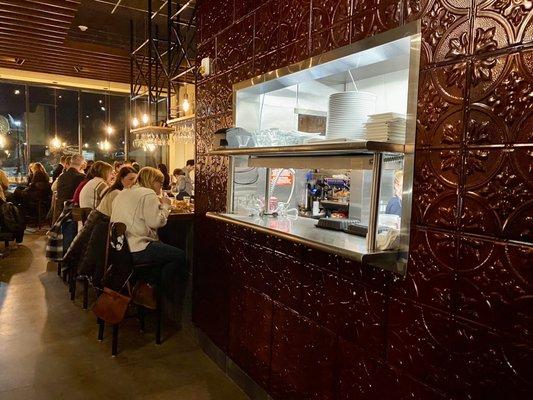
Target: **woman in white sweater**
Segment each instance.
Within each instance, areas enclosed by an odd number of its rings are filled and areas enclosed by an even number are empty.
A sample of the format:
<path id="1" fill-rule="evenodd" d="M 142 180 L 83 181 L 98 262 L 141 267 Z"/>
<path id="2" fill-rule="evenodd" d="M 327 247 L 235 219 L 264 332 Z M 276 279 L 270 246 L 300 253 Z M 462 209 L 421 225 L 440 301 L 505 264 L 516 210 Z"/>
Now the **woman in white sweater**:
<path id="1" fill-rule="evenodd" d="M 81 190 L 79 197 L 79 204 L 81 208 L 88 208 L 95 209 L 99 204 L 106 189 L 113 183 L 114 177 L 114 168 L 109 164 L 101 161 L 97 161 L 92 166 L 90 171 L 93 177 L 93 178 L 86 183 Z"/>
<path id="2" fill-rule="evenodd" d="M 124 189 L 128 189 L 132 187 L 135 182 L 137 176 L 137 172 L 133 168 L 129 166 L 122 166 L 118 171 L 118 173 L 113 184 L 107 188 L 103 194 L 102 199 L 99 204 L 97 208 L 98 211 L 110 217 L 112 212 L 112 206 L 115 199 L 118 194 Z"/>
<path id="3" fill-rule="evenodd" d="M 157 230 L 165 225 L 170 211 L 170 199 L 161 196 L 164 178 L 162 173 L 157 169 L 149 167 L 143 167 L 139 172 L 136 185 L 129 189 L 124 189 L 118 194 L 113 202 L 111 217 L 111 222 L 120 222 L 126 224 L 126 237 L 135 264 L 152 264 L 154 268 L 145 268 L 137 272 L 137 277 L 160 285 L 164 294 L 171 300 L 176 299 L 174 276 L 178 273 L 185 277 L 186 271 L 185 255 L 183 251 L 175 247 L 162 243 L 158 237 Z"/>

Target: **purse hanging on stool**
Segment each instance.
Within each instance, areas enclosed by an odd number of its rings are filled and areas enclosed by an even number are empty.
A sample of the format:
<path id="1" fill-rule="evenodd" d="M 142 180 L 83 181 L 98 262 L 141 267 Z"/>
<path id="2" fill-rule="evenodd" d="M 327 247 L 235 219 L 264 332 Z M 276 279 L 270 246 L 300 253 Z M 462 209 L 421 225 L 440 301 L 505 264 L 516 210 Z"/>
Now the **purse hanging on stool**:
<path id="1" fill-rule="evenodd" d="M 124 295 L 107 287 L 104 287 L 102 292 L 96 301 L 92 309 L 93 313 L 100 319 L 106 322 L 114 325 L 119 323 L 123 320 L 128 307 L 132 299 L 131 292 L 129 285 L 129 280 L 133 274 L 130 274 L 121 289 L 123 289 L 126 285 L 128 288 L 128 295 Z"/>

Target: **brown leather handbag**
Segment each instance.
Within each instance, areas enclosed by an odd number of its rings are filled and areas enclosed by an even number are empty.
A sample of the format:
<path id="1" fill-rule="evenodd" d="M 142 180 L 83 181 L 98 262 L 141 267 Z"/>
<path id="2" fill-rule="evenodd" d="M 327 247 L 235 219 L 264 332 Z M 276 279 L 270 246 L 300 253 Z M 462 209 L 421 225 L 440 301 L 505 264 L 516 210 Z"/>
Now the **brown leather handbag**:
<path id="1" fill-rule="evenodd" d="M 105 287 L 92 308 L 93 313 L 99 318 L 108 323 L 113 324 L 118 324 L 123 320 L 129 304 L 131 301 L 131 296 L 124 295 L 109 288 Z"/>
<path id="2" fill-rule="evenodd" d="M 157 308 L 157 304 L 155 287 L 149 283 L 142 281 L 137 282 L 132 291 L 132 302 L 138 305 L 154 310 Z"/>

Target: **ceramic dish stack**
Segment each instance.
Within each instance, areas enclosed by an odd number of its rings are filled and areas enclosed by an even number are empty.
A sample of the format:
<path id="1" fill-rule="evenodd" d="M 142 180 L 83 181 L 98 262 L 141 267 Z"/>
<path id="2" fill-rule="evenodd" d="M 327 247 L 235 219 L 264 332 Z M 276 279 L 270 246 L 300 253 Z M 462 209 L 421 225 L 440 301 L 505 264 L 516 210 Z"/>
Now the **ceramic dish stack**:
<path id="1" fill-rule="evenodd" d="M 375 113 L 376 95 L 366 92 L 352 92 L 343 92 L 332 94 L 329 98 L 326 138 L 327 140 L 347 138 L 353 140 L 366 140 L 363 128 L 363 124 L 367 121 L 367 115 Z"/>
<path id="2" fill-rule="evenodd" d="M 368 141 L 390 142 L 395 143 L 405 143 L 406 122 L 405 115 L 391 112 L 390 113 L 376 114 L 368 116 L 368 122 L 364 124 L 364 132 Z"/>

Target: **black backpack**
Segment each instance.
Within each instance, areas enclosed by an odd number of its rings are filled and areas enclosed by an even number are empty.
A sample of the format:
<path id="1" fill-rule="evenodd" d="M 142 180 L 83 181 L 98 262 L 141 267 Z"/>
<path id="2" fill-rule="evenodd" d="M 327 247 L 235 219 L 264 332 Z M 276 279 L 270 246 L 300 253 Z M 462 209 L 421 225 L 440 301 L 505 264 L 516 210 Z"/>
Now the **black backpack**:
<path id="1" fill-rule="evenodd" d="M 24 233 L 26 226 L 24 215 L 20 212 L 19 208 L 12 203 L 8 202 L 3 202 L 0 206 L 0 226 L 2 232 L 8 232 L 13 234 L 17 243 L 21 243 L 23 240 Z"/>

